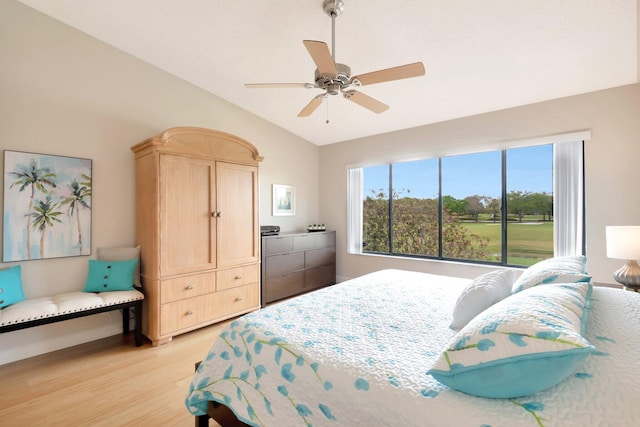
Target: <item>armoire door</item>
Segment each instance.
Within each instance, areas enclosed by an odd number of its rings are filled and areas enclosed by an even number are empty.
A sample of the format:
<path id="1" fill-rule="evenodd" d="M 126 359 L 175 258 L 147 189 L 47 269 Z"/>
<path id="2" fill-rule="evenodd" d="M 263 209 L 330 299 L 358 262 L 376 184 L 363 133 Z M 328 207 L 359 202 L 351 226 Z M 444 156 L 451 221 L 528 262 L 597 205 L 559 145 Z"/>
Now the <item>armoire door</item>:
<path id="1" fill-rule="evenodd" d="M 160 263 L 161 276 L 166 276 L 216 268 L 215 185 L 215 162 L 206 160 L 169 155 L 160 155 L 160 230 L 161 234 Z"/>
<path id="2" fill-rule="evenodd" d="M 217 225 L 217 264 L 218 268 L 259 261 L 258 207 L 258 168 L 253 166 L 240 165 L 221 162 L 216 162 L 216 168 Z"/>

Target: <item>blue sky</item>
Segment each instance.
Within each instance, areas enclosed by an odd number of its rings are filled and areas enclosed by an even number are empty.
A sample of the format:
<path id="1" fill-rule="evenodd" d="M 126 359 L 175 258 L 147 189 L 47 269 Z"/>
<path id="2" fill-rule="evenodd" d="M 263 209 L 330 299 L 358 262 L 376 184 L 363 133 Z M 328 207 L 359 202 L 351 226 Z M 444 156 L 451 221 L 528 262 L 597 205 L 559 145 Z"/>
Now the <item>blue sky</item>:
<path id="1" fill-rule="evenodd" d="M 499 151 L 490 152 L 448 157 L 443 157 L 443 194 L 452 196 L 459 199 L 474 195 L 484 195 L 499 198 L 501 189 L 501 155 Z M 507 183 L 508 191 L 514 190 L 552 193 L 552 144 L 507 150 Z M 410 189 L 409 193 L 405 192 L 401 195 L 420 198 L 435 198 L 438 193 L 438 159 L 427 159 L 422 161 L 407 162 L 394 164 L 394 186 L 395 190 Z M 384 165 L 364 168 L 364 195 L 371 195 L 370 189 L 388 188 L 388 167 Z"/>

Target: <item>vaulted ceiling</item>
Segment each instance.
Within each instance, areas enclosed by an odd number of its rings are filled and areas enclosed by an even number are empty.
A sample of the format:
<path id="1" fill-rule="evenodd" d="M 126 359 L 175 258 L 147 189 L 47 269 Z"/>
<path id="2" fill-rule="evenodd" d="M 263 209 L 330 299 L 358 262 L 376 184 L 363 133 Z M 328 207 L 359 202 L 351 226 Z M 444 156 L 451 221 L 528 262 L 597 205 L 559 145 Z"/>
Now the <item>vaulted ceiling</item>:
<path id="1" fill-rule="evenodd" d="M 18 0 L 23 3 L 218 96 L 317 145 L 322 145 L 623 85 L 638 81 L 638 4 L 637 0 L 344 0 L 344 10 L 335 20 L 335 60 L 350 66 L 353 75 L 420 61 L 426 68 L 425 76 L 364 86 L 356 89 L 390 106 L 386 113 L 376 114 L 339 96 L 330 96 L 310 117 L 298 118 L 298 113 L 321 90 L 300 88 L 246 89 L 244 83 L 279 82 L 313 83 L 315 65 L 302 40 L 324 40 L 331 49 L 332 21 L 323 10 L 323 0 Z"/>

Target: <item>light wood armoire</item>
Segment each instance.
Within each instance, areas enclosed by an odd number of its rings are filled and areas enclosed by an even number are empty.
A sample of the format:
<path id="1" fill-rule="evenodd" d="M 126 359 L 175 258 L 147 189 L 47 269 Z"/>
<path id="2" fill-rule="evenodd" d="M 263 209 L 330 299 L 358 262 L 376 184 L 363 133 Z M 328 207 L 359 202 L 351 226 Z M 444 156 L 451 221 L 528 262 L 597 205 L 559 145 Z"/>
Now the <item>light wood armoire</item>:
<path id="1" fill-rule="evenodd" d="M 258 213 L 258 165 L 262 158 L 255 147 L 245 140 L 223 132 L 193 127 L 175 127 L 132 147 L 135 157 L 136 181 L 136 238 L 141 250 L 141 277 L 145 296 L 143 314 L 143 332 L 151 341 L 154 346 L 168 342 L 176 335 L 260 308 L 260 239 Z"/>

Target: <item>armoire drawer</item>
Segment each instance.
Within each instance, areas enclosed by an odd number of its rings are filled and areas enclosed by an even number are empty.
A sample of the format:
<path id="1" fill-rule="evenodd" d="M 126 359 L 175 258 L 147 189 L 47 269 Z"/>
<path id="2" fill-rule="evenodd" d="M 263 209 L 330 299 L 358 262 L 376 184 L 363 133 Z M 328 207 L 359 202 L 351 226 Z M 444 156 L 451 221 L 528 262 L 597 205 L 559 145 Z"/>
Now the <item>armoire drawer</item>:
<path id="1" fill-rule="evenodd" d="M 253 284 L 237 287 L 217 292 L 213 294 L 214 298 L 214 306 L 215 318 L 225 317 L 259 307 L 259 282 Z"/>
<path id="2" fill-rule="evenodd" d="M 160 285 L 160 303 L 163 304 L 210 293 L 216 291 L 216 276 L 214 271 L 205 273 L 161 280 Z"/>
<path id="3" fill-rule="evenodd" d="M 259 282 L 259 264 L 254 264 L 240 267 L 217 271 L 216 276 L 216 290 L 220 291 L 231 288 Z"/>
<path id="4" fill-rule="evenodd" d="M 165 335 L 204 324 L 255 308 L 259 307 L 259 284 L 255 283 L 226 290 L 161 305 L 160 312 L 161 323 L 160 328 L 160 334 Z"/>
<path id="5" fill-rule="evenodd" d="M 199 296 L 161 305 L 160 310 L 160 316 L 161 320 L 160 327 L 160 334 L 163 335 L 171 334 L 178 331 L 196 326 L 209 320 L 215 317 L 213 308 L 215 301 L 214 297 L 215 293 L 206 295 Z"/>

